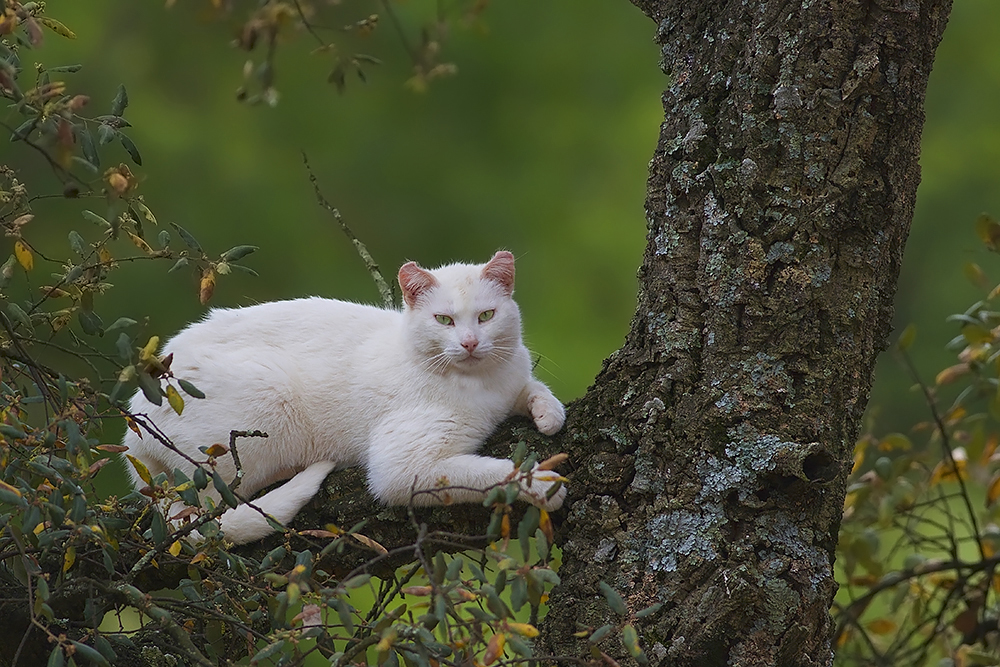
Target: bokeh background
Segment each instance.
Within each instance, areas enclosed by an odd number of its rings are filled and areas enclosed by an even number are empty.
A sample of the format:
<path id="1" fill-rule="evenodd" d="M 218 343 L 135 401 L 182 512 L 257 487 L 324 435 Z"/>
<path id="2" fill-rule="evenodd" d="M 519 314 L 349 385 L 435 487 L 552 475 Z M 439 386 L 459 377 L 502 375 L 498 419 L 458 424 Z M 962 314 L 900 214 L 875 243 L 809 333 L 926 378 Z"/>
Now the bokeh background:
<path id="1" fill-rule="evenodd" d="M 233 274 L 220 279 L 212 305 L 229 307 L 307 294 L 374 302 L 378 293 L 347 240 L 314 198 L 300 155 L 306 151 L 325 192 L 389 274 L 409 258 L 430 266 L 456 260 L 483 261 L 501 247 L 518 255 L 517 297 L 523 312 L 528 345 L 541 356 L 539 374 L 565 402 L 583 394 L 608 354 L 620 345 L 632 312 L 645 228 L 643 208 L 647 164 L 656 142 L 664 77 L 658 70 L 655 25 L 625 0 L 510 0 L 492 3 L 481 24 L 452 30 L 443 57 L 458 64 L 458 76 L 435 81 L 425 95 L 405 87 L 411 63 L 386 20 L 359 48 L 383 58 L 384 65 L 369 69 L 367 85 L 349 76 L 346 95 L 325 82 L 329 56 L 310 54 L 314 44 L 304 37 L 282 45 L 277 62 L 278 107 L 244 107 L 234 100 L 246 54 L 230 47 L 236 21 L 207 20 L 207 2 L 181 0 L 169 11 L 161 2 L 49 0 L 48 11 L 75 31 L 78 39 L 66 40 L 51 33 L 37 57 L 48 65 L 84 63 L 84 70 L 67 78 L 72 88 L 92 95 L 90 114 L 105 113 L 120 82 L 128 86 L 130 133 L 143 156 L 141 193 L 162 223 L 174 221 L 194 233 L 211 255 L 241 243 L 262 247 L 246 261 L 261 277 Z M 979 212 L 1000 212 L 1000 49 L 996 48 L 1000 9 L 996 0 L 958 0 L 939 52 L 926 102 L 922 184 L 897 298 L 897 326 L 916 323 L 918 334 L 912 351 L 927 378 L 950 361 L 944 345 L 958 330 L 944 319 L 985 295 L 963 277 L 963 264 L 977 261 L 992 280 L 1000 280 L 999 258 L 982 251 L 972 229 Z M 151 330 L 166 336 L 203 314 L 194 276 L 142 263 L 115 272 L 114 289 L 97 304 L 106 321 L 149 314 Z M 879 365 L 872 404 L 879 409 L 879 431 L 904 430 L 925 415 L 920 401 L 896 363 L 887 355 Z M 80 204 L 54 198 L 37 202 L 35 226 L 52 225 L 49 238 L 31 240 L 56 257 L 68 253 L 66 234 L 74 228 L 89 239 L 97 230 L 79 217 Z M 0 143 L 0 161 L 14 166 L 34 189 L 60 187 L 37 154 Z M 402 18 L 419 22 L 422 0 L 408 0 Z M 103 152 L 104 165 L 129 160 L 115 144 Z M 346 2 L 343 10 L 365 18 L 369 3 Z M 123 240 L 122 255 L 133 251 Z"/>

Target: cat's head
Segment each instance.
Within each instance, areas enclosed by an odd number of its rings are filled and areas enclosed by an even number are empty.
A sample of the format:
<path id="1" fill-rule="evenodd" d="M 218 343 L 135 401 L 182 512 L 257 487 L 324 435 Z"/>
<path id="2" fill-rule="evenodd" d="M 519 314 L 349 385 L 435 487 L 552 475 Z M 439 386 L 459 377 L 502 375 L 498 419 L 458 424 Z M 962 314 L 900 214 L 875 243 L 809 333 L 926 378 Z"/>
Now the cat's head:
<path id="1" fill-rule="evenodd" d="M 520 342 L 521 332 L 520 312 L 511 297 L 514 286 L 514 256 L 508 251 L 498 251 L 487 264 L 475 265 L 457 263 L 430 270 L 423 269 L 412 261 L 400 267 L 398 277 L 404 300 L 404 314 L 411 343 L 424 358 L 428 368 L 439 372 L 453 370 L 474 372 L 487 369 L 512 357 Z"/>

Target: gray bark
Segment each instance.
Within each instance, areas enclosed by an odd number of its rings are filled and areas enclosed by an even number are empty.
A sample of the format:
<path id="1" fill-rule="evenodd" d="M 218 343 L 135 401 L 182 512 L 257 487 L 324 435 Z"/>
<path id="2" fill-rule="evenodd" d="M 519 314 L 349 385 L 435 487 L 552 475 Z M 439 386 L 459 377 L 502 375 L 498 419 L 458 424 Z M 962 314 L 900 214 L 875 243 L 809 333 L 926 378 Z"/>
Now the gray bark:
<path id="1" fill-rule="evenodd" d="M 845 486 L 876 359 L 890 331 L 893 296 L 919 178 L 918 156 L 926 83 L 951 4 L 947 0 L 768 2 L 634 0 L 655 22 L 669 85 L 663 96 L 665 118 L 651 166 L 646 207 L 649 229 L 635 317 L 625 344 L 608 362 L 589 393 L 574 406 L 564 447 L 576 463 L 562 533 L 564 562 L 544 630 L 545 647 L 556 653 L 571 652 L 578 624 L 599 626 L 609 619 L 608 606 L 595 591 L 601 578 L 623 593 L 632 612 L 662 601 L 661 612 L 635 623 L 650 659 L 664 665 L 828 665 L 832 660 L 829 609 L 835 589 L 832 567 Z"/>

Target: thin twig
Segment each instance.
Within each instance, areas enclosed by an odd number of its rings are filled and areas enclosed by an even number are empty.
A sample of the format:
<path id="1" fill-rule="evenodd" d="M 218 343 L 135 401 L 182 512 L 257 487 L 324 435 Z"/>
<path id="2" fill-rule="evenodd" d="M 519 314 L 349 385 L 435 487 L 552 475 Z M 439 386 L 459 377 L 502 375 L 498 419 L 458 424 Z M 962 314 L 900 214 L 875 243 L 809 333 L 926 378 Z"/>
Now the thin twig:
<path id="1" fill-rule="evenodd" d="M 334 207 L 326 200 L 321 191 L 317 179 L 312 170 L 305 152 L 302 152 L 303 161 L 308 173 L 310 182 L 313 186 L 318 203 L 331 214 L 354 246 L 372 277 L 380 294 L 386 308 L 395 308 L 395 302 L 392 291 L 382 275 L 377 264 L 372 257 L 364 243 L 359 240 L 343 219 L 338 209 Z"/>

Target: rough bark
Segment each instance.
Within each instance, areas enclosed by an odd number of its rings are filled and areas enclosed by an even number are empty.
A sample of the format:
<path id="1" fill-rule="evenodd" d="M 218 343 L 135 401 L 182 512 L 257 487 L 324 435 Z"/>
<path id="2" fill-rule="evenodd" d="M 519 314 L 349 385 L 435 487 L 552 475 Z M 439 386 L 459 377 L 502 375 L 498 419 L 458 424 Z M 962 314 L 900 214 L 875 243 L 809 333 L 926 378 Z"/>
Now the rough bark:
<path id="1" fill-rule="evenodd" d="M 662 601 L 661 611 L 636 623 L 650 659 L 664 665 L 827 665 L 832 661 L 829 609 L 835 589 L 832 567 L 846 480 L 878 352 L 885 347 L 898 272 L 919 181 L 918 156 L 926 83 L 951 4 L 947 0 L 764 2 L 635 0 L 656 23 L 669 85 L 663 96 L 665 118 L 651 166 L 646 207 L 649 230 L 636 313 L 624 347 L 609 359 L 589 393 L 575 405 L 564 448 L 576 462 L 564 526 L 562 579 L 545 622 L 544 645 L 555 653 L 571 652 L 578 624 L 601 626 L 610 615 L 597 590 L 601 578 L 623 593 L 632 612 Z"/>

